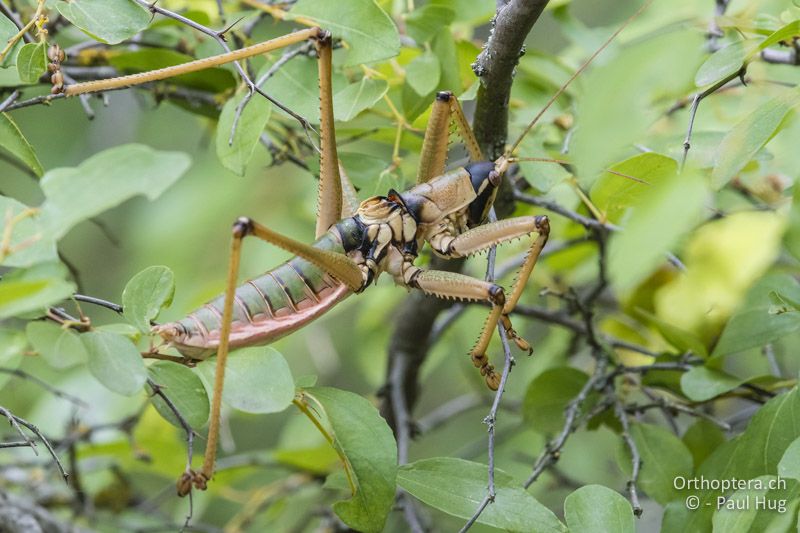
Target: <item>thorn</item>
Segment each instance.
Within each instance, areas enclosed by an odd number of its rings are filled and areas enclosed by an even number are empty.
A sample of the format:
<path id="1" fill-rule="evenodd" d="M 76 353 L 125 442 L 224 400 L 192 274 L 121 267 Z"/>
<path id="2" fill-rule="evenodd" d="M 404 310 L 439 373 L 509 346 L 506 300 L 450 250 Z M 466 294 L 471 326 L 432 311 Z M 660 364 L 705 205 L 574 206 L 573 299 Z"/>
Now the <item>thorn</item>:
<path id="1" fill-rule="evenodd" d="M 232 30 L 235 26 L 245 18 L 244 15 L 237 20 L 230 24 L 225 28 L 224 29 L 217 32 L 217 36 L 224 41 L 228 42 L 227 41 L 225 34 Z"/>

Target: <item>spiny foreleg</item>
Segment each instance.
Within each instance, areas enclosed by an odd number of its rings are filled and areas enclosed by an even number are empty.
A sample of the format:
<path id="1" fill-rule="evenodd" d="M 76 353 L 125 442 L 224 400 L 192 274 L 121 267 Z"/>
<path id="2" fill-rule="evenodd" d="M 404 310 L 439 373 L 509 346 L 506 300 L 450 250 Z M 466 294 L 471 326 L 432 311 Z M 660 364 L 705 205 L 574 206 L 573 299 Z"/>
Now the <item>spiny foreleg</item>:
<path id="1" fill-rule="evenodd" d="M 409 285 L 419 289 L 428 294 L 441 298 L 452 298 L 471 301 L 487 301 L 491 304 L 492 308 L 480 337 L 470 354 L 473 364 L 479 369 L 490 389 L 497 390 L 500 384 L 501 377 L 494 369 L 485 352 L 493 331 L 503 312 L 504 305 L 506 301 L 504 291 L 499 285 L 470 277 L 462 274 L 433 270 L 419 270 L 411 279 Z"/>
<path id="2" fill-rule="evenodd" d="M 473 361 L 486 359 L 485 353 L 495 327 L 499 321 L 509 336 L 519 348 L 532 353 L 531 345 L 517 334 L 513 328 L 509 316 L 513 311 L 519 300 L 541 252 L 548 239 L 550 229 L 548 217 L 544 216 L 527 216 L 503 220 L 479 226 L 456 236 L 440 234 L 431 239 L 431 243 L 438 253 L 446 257 L 458 258 L 469 256 L 488 249 L 493 246 L 533 233 L 538 234 L 532 243 L 509 296 L 505 299 L 500 313 L 492 311 L 471 354 Z"/>

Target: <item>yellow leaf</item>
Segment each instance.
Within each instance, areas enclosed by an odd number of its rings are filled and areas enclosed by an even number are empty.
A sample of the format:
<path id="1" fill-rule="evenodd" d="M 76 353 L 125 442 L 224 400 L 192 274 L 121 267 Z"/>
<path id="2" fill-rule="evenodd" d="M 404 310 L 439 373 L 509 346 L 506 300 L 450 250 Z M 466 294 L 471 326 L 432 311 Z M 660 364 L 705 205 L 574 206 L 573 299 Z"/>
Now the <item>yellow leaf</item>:
<path id="1" fill-rule="evenodd" d="M 785 218 L 774 213 L 760 212 L 747 212 L 731 215 L 723 219 L 706 224 L 697 230 L 686 248 L 685 257 L 687 272 L 661 288 L 655 295 L 655 307 L 657 316 L 667 322 L 696 334 L 708 343 L 718 333 L 725 322 L 740 303 L 750 285 L 764 274 L 779 253 L 780 243 L 786 223 Z"/>

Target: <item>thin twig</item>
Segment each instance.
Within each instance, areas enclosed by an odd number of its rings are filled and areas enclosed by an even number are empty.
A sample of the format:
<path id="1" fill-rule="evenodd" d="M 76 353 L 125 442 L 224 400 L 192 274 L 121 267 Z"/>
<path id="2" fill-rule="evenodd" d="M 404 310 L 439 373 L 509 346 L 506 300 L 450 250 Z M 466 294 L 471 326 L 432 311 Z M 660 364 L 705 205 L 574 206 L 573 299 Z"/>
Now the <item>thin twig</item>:
<path id="1" fill-rule="evenodd" d="M 174 12 L 156 5 L 145 0 L 134 0 L 140 5 L 152 12 L 171 18 L 196 30 L 211 37 L 227 52 L 231 52 L 231 49 L 225 39 L 225 33 L 229 31 L 230 27 L 226 28 L 221 31 L 216 31 Z M 258 88 L 239 62 L 235 60 L 234 65 L 238 73 L 242 80 L 247 86 L 250 92 L 257 92 L 293 118 L 298 121 L 305 131 L 314 131 L 308 120 L 293 111 L 272 97 L 258 89 Z"/>
<path id="2" fill-rule="evenodd" d="M 20 95 L 20 90 L 14 90 L 0 105 L 0 112 L 5 111 L 9 106 L 15 102 Z"/>
<path id="3" fill-rule="evenodd" d="M 691 145 L 694 123 L 700 102 L 705 98 L 723 87 L 730 82 L 736 79 L 743 79 L 746 69 L 746 65 L 740 70 L 732 73 L 720 80 L 707 89 L 699 93 L 694 96 L 691 104 L 689 122 L 687 133 L 683 146 L 684 149 L 679 170 L 682 171 L 685 165 Z"/>
<path id="4" fill-rule="evenodd" d="M 523 485 L 526 489 L 532 485 L 550 465 L 556 462 L 560 457 L 561 450 L 572 432 L 576 429 L 581 409 L 589 395 L 601 381 L 605 380 L 606 359 L 600 359 L 596 365 L 593 375 L 587 381 L 573 400 L 569 403 L 565 412 L 565 422 L 560 433 L 546 445 L 544 450 L 537 459 L 534 464 L 532 472 Z"/>
<path id="5" fill-rule="evenodd" d="M 90 96 L 86 94 L 79 94 L 78 97 L 81 105 L 86 115 L 89 120 L 93 120 L 95 117 L 95 113 L 90 104 Z M 76 83 L 76 80 L 70 76 L 63 68 L 61 72 L 65 82 L 72 84 Z"/>
<path id="6" fill-rule="evenodd" d="M 121 305 L 95 297 L 79 294 L 74 294 L 72 298 L 77 301 L 88 303 L 99 306 L 104 307 L 113 311 L 119 314 L 123 313 L 123 308 Z"/>
<path id="7" fill-rule="evenodd" d="M 496 497 L 495 476 L 495 428 L 497 421 L 497 413 L 505 390 L 505 386 L 509 375 L 514 365 L 514 358 L 512 357 L 505 329 L 502 323 L 498 323 L 497 327 L 504 353 L 504 365 L 499 386 L 495 394 L 491 409 L 483 421 L 487 425 L 488 437 L 488 480 L 487 493 L 473 515 L 461 529 L 460 533 L 468 531 L 477 520 L 489 504 L 493 503 Z M 487 260 L 487 269 L 485 278 L 489 283 L 494 282 L 495 276 L 496 246 L 492 246 L 489 250 Z M 494 222 L 498 220 L 493 207 L 489 212 L 488 222 Z"/>
<path id="8" fill-rule="evenodd" d="M 563 207 L 555 202 L 538 197 L 529 195 L 520 191 L 514 191 L 514 199 L 521 202 L 543 208 L 560 215 L 581 225 L 588 229 L 593 229 L 605 231 L 609 231 L 620 230 L 619 226 L 602 222 L 579 214 Z"/>
<path id="9" fill-rule="evenodd" d="M 39 378 L 19 369 L 4 368 L 0 366 L 0 373 L 10 374 L 22 379 L 30 381 L 46 390 L 55 396 L 66 400 L 82 408 L 88 408 L 89 404 L 77 397 L 62 391 L 54 387 L 45 381 Z"/>
<path id="10" fill-rule="evenodd" d="M 484 403 L 482 398 L 476 394 L 468 393 L 454 398 L 433 410 L 423 417 L 419 418 L 415 424 L 416 430 L 419 434 L 425 434 L 435 430 L 451 420 L 458 415 L 474 408 Z"/>
<path id="11" fill-rule="evenodd" d="M 630 424 L 626 412 L 613 387 L 607 387 L 606 394 L 613 398 L 616 416 L 622 426 L 622 437 L 631 455 L 632 472 L 630 480 L 626 484 L 634 514 L 637 518 L 642 516 L 643 510 L 640 504 L 638 496 L 637 485 L 642 461 L 637 446 L 630 433 Z"/>
<path id="12" fill-rule="evenodd" d="M 389 375 L 388 387 L 393 415 L 398 454 L 398 465 L 405 465 L 408 461 L 408 451 L 411 435 L 411 419 L 404 392 L 403 381 L 407 373 L 408 358 L 404 353 L 393 359 Z M 413 501 L 403 490 L 399 488 L 397 498 L 399 505 L 403 511 L 403 515 L 408 525 L 414 533 L 421 533 L 425 531 L 418 510 Z"/>
<path id="13" fill-rule="evenodd" d="M 18 433 L 24 438 L 36 455 L 38 455 L 35 444 L 22 430 L 20 426 L 24 426 L 40 439 L 51 456 L 59 471 L 64 480 L 68 483 L 68 474 L 59 459 L 54 449 L 47 438 L 42 434 L 38 427 L 24 419 L 16 416 L 6 409 L 0 406 L 0 415 L 5 416 Z"/>
<path id="14" fill-rule="evenodd" d="M 191 426 L 186 420 L 172 401 L 164 391 L 162 386 L 155 383 L 151 378 L 147 378 L 147 384 L 150 388 L 153 395 L 159 396 L 170 410 L 186 433 L 187 449 L 187 460 L 185 473 L 189 475 L 192 471 L 193 447 L 195 432 Z M 184 524 L 184 529 L 188 526 L 193 515 L 193 498 L 190 490 L 189 495 L 189 507 Z"/>
<path id="15" fill-rule="evenodd" d="M 255 86 L 259 88 L 265 83 L 281 68 L 292 59 L 298 55 L 309 52 L 310 46 L 307 42 L 306 44 L 290 50 L 286 51 L 259 79 L 255 81 Z M 235 133 L 244 110 L 250 101 L 255 92 L 251 90 L 244 96 L 237 106 L 235 112 L 228 141 L 229 146 L 233 144 Z"/>

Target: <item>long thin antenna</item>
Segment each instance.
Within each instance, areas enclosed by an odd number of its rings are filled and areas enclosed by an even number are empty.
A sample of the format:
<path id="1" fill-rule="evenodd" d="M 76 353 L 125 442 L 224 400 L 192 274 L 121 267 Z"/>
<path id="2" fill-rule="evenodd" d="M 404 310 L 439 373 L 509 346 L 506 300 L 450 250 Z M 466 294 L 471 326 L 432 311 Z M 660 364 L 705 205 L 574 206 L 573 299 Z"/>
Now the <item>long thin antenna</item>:
<path id="1" fill-rule="evenodd" d="M 571 84 L 615 39 L 627 26 L 652 4 L 654 0 L 648 0 L 631 16 L 606 40 L 602 46 L 595 51 L 589 59 L 580 66 L 567 81 L 566 83 L 561 86 L 534 118 L 521 135 L 505 154 L 506 158 L 512 154 L 537 122 L 552 105 L 566 90 Z"/>

